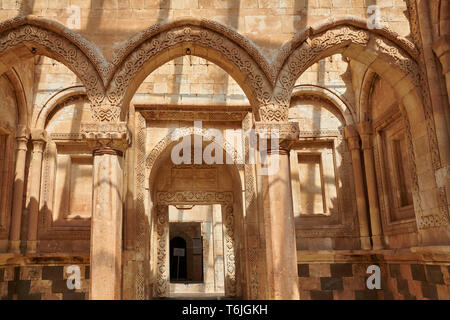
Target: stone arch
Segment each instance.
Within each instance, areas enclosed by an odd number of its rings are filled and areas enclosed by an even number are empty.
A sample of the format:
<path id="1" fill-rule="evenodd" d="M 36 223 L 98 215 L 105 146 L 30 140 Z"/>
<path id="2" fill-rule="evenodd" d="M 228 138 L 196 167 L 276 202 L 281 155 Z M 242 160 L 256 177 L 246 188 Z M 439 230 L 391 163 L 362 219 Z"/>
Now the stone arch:
<path id="1" fill-rule="evenodd" d="M 242 88 L 254 109 L 255 115 L 259 117 L 258 110 L 269 104 L 271 100 L 272 86 L 270 79 L 272 74 L 267 62 L 258 52 L 251 42 L 230 29 L 217 23 L 204 20 L 192 20 L 174 22 L 163 26 L 156 25 L 145 31 L 121 49 L 114 60 L 114 64 L 119 65 L 112 78 L 107 90 L 107 96 L 113 108 L 121 108 L 122 113 L 121 118 L 125 117 L 131 98 L 147 75 L 163 64 L 180 56 L 191 54 L 204 58 L 216 64 L 227 72 Z"/>
<path id="2" fill-rule="evenodd" d="M 300 85 L 294 87 L 291 99 L 296 97 L 303 98 L 307 98 L 318 99 L 324 101 L 326 105 L 332 108 L 331 112 L 334 114 L 342 121 L 343 125 L 351 125 L 356 123 L 356 116 L 354 112 L 336 93 L 329 89 L 314 85 Z"/>
<path id="3" fill-rule="evenodd" d="M 27 102 L 26 95 L 25 97 L 25 92 L 22 81 L 20 77 L 14 68 L 12 68 L 5 72 L 6 76 L 12 85 L 14 89 L 16 97 L 17 103 L 18 121 L 18 125 L 26 127 L 29 125 Z"/>
<path id="4" fill-rule="evenodd" d="M 386 28 L 379 30 L 368 30 L 365 20 L 347 19 L 331 21 L 305 31 L 296 37 L 281 50 L 282 54 L 276 62 L 281 66 L 276 83 L 273 98 L 280 109 L 286 108 L 289 104 L 291 94 L 296 80 L 308 67 L 327 56 L 338 53 L 360 62 L 375 72 L 393 88 L 399 102 L 404 108 L 403 116 L 409 119 L 405 122 L 408 126 L 407 131 L 411 133 L 409 149 L 416 162 L 418 158 L 417 150 L 427 150 L 430 161 L 426 161 L 425 168 L 417 172 L 419 181 L 431 173 L 440 166 L 440 157 L 430 104 L 427 102 L 423 76 L 418 65 L 418 51 L 412 43 Z M 419 212 L 418 224 L 420 229 L 432 228 L 448 225 L 448 213 L 445 207 L 443 197 L 438 195 L 438 199 Z"/>
<path id="5" fill-rule="evenodd" d="M 377 76 L 376 72 L 370 69 L 366 69 L 362 82 L 358 104 L 358 117 L 360 122 L 368 121 L 371 113 L 369 100 L 370 98 L 371 91 Z"/>
<path id="6" fill-rule="evenodd" d="M 98 52 L 94 46 L 77 34 L 56 22 L 31 16 L 15 18 L 4 22 L 0 24 L 0 73 L 4 72 L 21 59 L 32 57 L 35 55 L 43 55 L 61 62 L 75 73 L 85 86 L 88 97 L 94 107 L 102 103 L 104 96 L 105 89 L 102 75 L 107 73 L 106 61 Z"/>
<path id="7" fill-rule="evenodd" d="M 176 143 L 172 139 L 172 133 L 169 133 L 155 145 L 145 160 L 145 164 L 147 172 L 147 177 L 152 180 L 151 172 L 155 172 L 154 166 L 157 161 L 163 153 L 170 145 Z M 178 129 L 179 134 L 177 134 L 178 139 L 179 138 L 192 135 L 198 135 L 202 137 L 209 138 L 208 134 L 205 132 L 209 129 L 203 128 L 186 127 Z M 234 147 L 224 140 L 222 145 L 220 146 L 235 162 L 240 164 L 243 163 L 243 158 L 241 158 L 243 155 L 237 151 Z M 214 140 L 213 143 L 217 143 Z"/>
<path id="8" fill-rule="evenodd" d="M 166 162 L 165 157 L 170 156 L 170 149 L 180 139 L 187 136 L 200 136 L 209 140 L 213 143 L 217 145 L 236 161 L 238 161 L 238 153 L 236 149 L 224 140 L 222 145 L 218 145 L 207 133 L 208 128 L 201 128 L 188 127 L 179 129 L 182 130 L 176 135 L 178 139 L 174 141 L 172 139 L 172 133 L 169 133 L 154 146 L 148 155 L 145 162 L 145 176 L 149 185 L 146 189 L 149 194 L 149 211 L 155 210 L 154 215 L 160 214 L 160 205 L 165 205 L 164 198 L 160 195 L 169 195 L 178 201 L 183 202 L 182 197 L 189 203 L 206 204 L 210 204 L 214 203 L 222 205 L 222 214 L 227 216 L 222 217 L 224 227 L 228 228 L 233 224 L 232 231 L 223 234 L 233 243 L 229 250 L 235 250 L 233 254 L 228 253 L 232 260 L 233 268 L 233 272 L 235 284 L 235 290 L 229 291 L 228 294 L 237 295 L 245 294 L 245 285 L 247 276 L 246 266 L 245 251 L 244 214 L 242 208 L 244 200 L 240 192 L 211 190 L 205 191 L 194 191 L 166 192 L 158 191 L 153 187 L 160 168 Z M 244 169 L 243 165 L 233 163 L 228 171 L 233 182 L 235 190 L 242 190 L 244 181 L 239 171 Z M 143 247 L 142 244 L 137 243 L 136 247 Z M 231 271 L 231 265 L 227 265 L 227 269 Z M 157 247 L 149 254 L 154 254 Z M 180 195 L 188 195 L 185 199 Z M 240 184 L 239 188 L 234 184 Z M 139 287 L 143 284 L 135 284 Z M 161 220 L 158 218 L 157 223 Z M 158 229 L 158 225 L 154 227 Z"/>
<path id="9" fill-rule="evenodd" d="M 279 70 L 274 92 L 274 99 L 281 108 L 288 106 L 292 90 L 298 77 L 312 65 L 322 59 L 333 54 L 340 53 L 371 67 L 375 71 L 386 78 L 393 87 L 403 88 L 403 95 L 407 94 L 410 90 L 419 85 L 420 81 L 419 68 L 416 61 L 417 51 L 413 44 L 388 29 L 376 30 L 368 30 L 366 21 L 353 18 L 345 18 L 345 19 L 329 21 L 318 26 L 303 31 L 288 43 L 284 45 L 275 61 L 274 68 Z"/>
<path id="10" fill-rule="evenodd" d="M 58 92 L 51 97 L 45 104 L 38 114 L 33 122 L 33 127 L 37 129 L 44 129 L 49 116 L 51 115 L 53 111 L 71 99 L 87 95 L 86 89 L 82 86 L 71 86 L 73 87 L 66 88 Z"/>

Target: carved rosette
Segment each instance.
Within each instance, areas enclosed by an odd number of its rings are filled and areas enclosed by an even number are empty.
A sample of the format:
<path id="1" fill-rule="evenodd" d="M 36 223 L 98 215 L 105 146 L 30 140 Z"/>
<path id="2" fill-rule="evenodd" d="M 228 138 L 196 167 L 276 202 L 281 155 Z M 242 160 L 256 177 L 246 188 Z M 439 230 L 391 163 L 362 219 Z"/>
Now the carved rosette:
<path id="1" fill-rule="evenodd" d="M 121 122 L 119 123 L 86 123 L 81 125 L 81 133 L 83 138 L 94 152 L 100 151 L 107 152 L 107 151 L 114 152 L 121 154 L 127 149 L 130 143 L 130 135 L 126 123 Z"/>
<path id="2" fill-rule="evenodd" d="M 267 143 L 268 151 L 271 149 L 270 144 L 272 140 L 278 139 L 279 149 L 286 151 L 290 150 L 293 143 L 298 141 L 300 132 L 298 122 L 271 123 L 273 122 L 257 122 L 255 125 L 256 132 L 260 139 L 268 139 Z"/>

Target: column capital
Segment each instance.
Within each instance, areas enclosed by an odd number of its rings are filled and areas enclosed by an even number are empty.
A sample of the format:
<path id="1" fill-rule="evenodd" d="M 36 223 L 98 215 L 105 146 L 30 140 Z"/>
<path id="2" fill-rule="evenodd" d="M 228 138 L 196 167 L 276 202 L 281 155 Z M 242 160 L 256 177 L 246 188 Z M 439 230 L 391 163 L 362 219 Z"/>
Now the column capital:
<path id="1" fill-rule="evenodd" d="M 299 140 L 299 126 L 297 122 L 256 122 L 255 125 L 256 134 L 262 139 L 266 139 L 270 141 L 272 139 L 278 139 L 279 149 L 288 152 L 291 148 L 293 143 Z"/>
<path id="2" fill-rule="evenodd" d="M 45 130 L 39 129 L 31 129 L 31 140 L 34 141 L 39 141 L 46 142 L 47 138 L 47 133 Z"/>
<path id="3" fill-rule="evenodd" d="M 31 129 L 31 138 L 33 145 L 33 152 L 38 152 L 42 153 L 44 148 L 44 146 L 47 140 L 47 133 L 45 130 L 37 129 Z"/>
<path id="4" fill-rule="evenodd" d="M 130 143 L 130 134 L 125 122 L 109 123 L 85 123 L 81 125 L 81 133 L 83 138 L 96 155 L 111 153 L 115 153 L 115 154 L 124 152 L 128 147 Z"/>
<path id="5" fill-rule="evenodd" d="M 349 125 L 344 128 L 345 134 L 345 136 L 347 140 L 349 149 L 352 150 L 360 150 L 360 138 L 357 129 L 354 125 Z"/>
<path id="6" fill-rule="evenodd" d="M 16 139 L 25 139 L 29 140 L 31 132 L 29 128 L 27 126 L 23 125 L 18 125 L 16 131 Z"/>
<path id="7" fill-rule="evenodd" d="M 433 45 L 433 50 L 439 58 L 443 55 L 450 52 L 450 35 L 443 35 L 436 40 Z"/>

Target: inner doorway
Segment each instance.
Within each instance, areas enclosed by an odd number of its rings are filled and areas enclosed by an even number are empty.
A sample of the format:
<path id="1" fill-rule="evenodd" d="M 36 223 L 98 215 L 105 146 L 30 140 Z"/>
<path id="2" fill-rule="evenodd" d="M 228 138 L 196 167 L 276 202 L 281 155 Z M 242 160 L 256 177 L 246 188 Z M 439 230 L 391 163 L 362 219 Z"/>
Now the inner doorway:
<path id="1" fill-rule="evenodd" d="M 220 297 L 225 296 L 225 281 L 222 216 L 222 207 L 219 203 L 209 205 L 183 205 L 179 206 L 169 205 L 169 212 L 170 266 L 170 282 L 169 289 L 171 297 L 211 296 Z"/>

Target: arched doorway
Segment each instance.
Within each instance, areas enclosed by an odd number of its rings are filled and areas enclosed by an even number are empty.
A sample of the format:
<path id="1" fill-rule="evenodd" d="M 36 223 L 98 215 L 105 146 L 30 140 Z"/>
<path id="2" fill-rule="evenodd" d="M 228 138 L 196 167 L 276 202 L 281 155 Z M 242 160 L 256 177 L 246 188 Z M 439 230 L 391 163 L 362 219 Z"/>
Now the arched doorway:
<path id="1" fill-rule="evenodd" d="M 242 205 L 241 195 L 237 190 L 242 188 L 238 165 L 215 164 L 211 165 L 174 165 L 171 160 L 171 153 L 177 142 L 172 142 L 167 145 L 152 169 L 150 176 L 153 234 L 150 240 L 153 254 L 150 265 L 154 265 L 153 297 L 240 297 L 243 293 L 242 285 L 246 283 L 246 273 L 244 251 Z M 177 265 L 174 261 L 175 256 L 174 252 L 175 244 L 172 239 L 172 224 L 199 224 L 201 232 L 190 236 L 202 242 L 201 246 L 192 245 L 194 251 L 200 247 L 201 252 L 192 259 L 203 259 L 203 266 L 192 268 L 193 272 L 202 270 L 204 275 L 195 281 L 189 270 L 190 243 L 188 237 L 182 236 L 186 242 L 186 260 L 180 259 L 180 266 L 186 262 L 187 277 L 183 278 L 179 268 L 178 280 L 186 282 L 177 286 L 175 273 Z M 179 241 L 180 249 L 185 248 Z M 196 136 L 188 134 L 188 138 Z"/>

